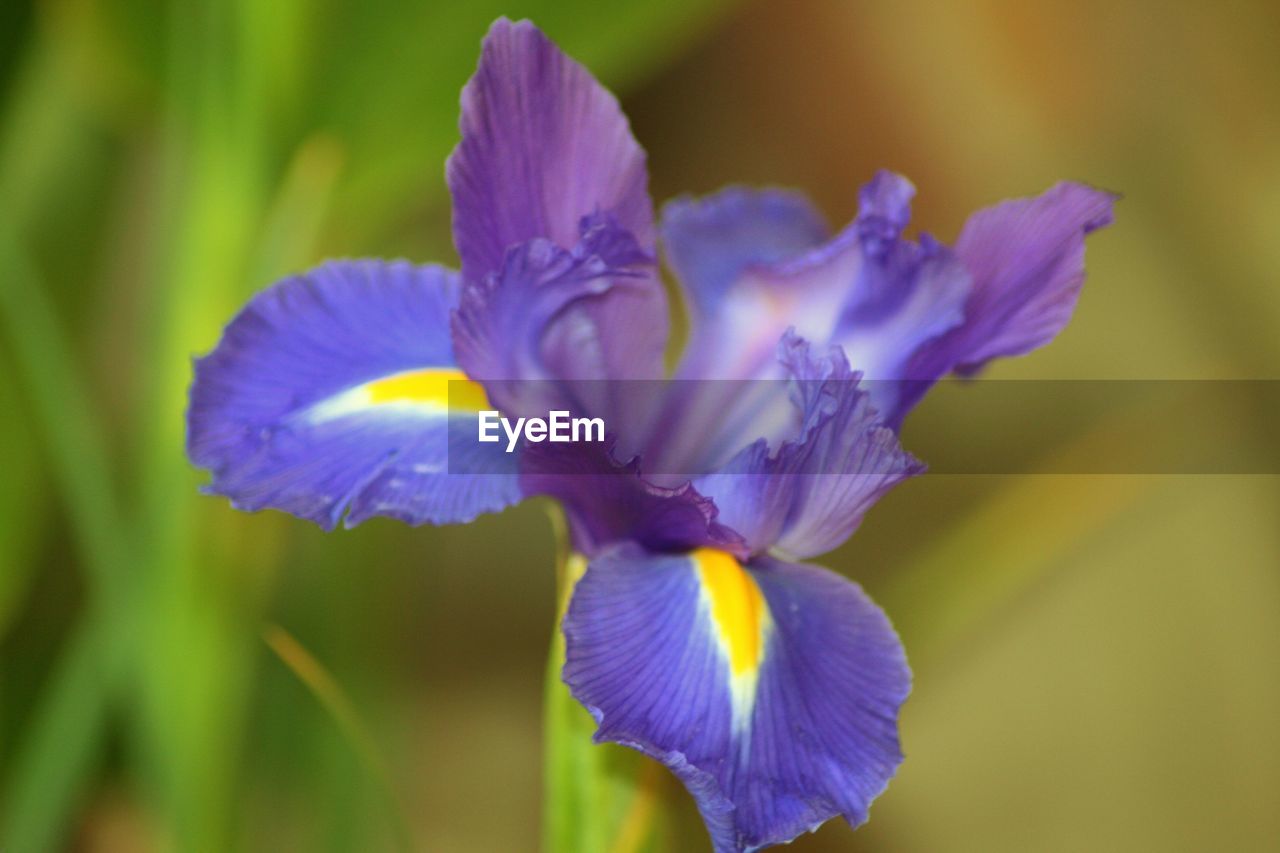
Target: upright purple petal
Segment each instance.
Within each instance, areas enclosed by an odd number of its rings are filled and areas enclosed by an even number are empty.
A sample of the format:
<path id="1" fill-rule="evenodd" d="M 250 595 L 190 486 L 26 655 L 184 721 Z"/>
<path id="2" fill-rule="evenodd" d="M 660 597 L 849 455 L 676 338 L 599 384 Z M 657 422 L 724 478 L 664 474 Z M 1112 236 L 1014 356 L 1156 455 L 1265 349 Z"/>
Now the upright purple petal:
<path id="1" fill-rule="evenodd" d="M 910 221 L 910 203 L 915 194 L 915 187 L 908 179 L 901 175 L 882 169 L 865 185 L 860 189 L 858 221 L 860 230 L 864 235 L 877 237 L 885 243 L 897 240 Z"/>
<path id="2" fill-rule="evenodd" d="M 694 323 L 706 322 L 721 310 L 721 301 L 747 268 L 784 262 L 823 243 L 830 235 L 822 216 L 802 194 L 781 190 L 730 187 L 704 198 L 681 197 L 665 204 L 662 211 L 660 230 L 668 261 L 680 282 L 695 317 Z"/>
<path id="3" fill-rule="evenodd" d="M 840 814 L 855 826 L 866 820 L 871 801 L 884 789 L 901 760 L 897 731 L 898 712 L 910 689 L 910 675 L 900 643 L 884 615 L 855 584 L 823 569 L 762 559 L 744 567 L 727 554 L 704 549 L 686 555 L 650 556 L 632 547 L 597 556 L 577 585 L 563 624 L 567 649 L 564 680 L 598 722 L 597 740 L 617 742 L 641 751 L 668 766 L 694 795 L 718 853 L 752 850 L 788 841 Z"/>
<path id="4" fill-rule="evenodd" d="M 744 537 L 755 554 L 771 548 L 798 558 L 813 557 L 834 549 L 854 533 L 866 511 L 895 485 L 923 471 L 923 466 L 901 447 L 894 432 L 885 427 L 838 347 L 824 357 L 814 356 L 808 343 L 789 334 L 780 347 L 782 359 L 793 379 L 792 399 L 798 413 L 800 433 L 772 450 L 763 438 L 743 450 L 720 471 L 694 480 L 695 488 L 715 500 L 721 522 Z"/>
<path id="5" fill-rule="evenodd" d="M 950 251 L 926 236 L 918 243 L 900 239 L 898 233 L 906 215 L 909 183 L 885 172 L 863 192 L 864 206 L 856 222 L 827 244 L 781 265 L 749 267 L 725 296 L 722 317 L 707 325 L 707 332 L 695 338 L 679 370 L 664 412 L 645 444 L 649 470 L 701 474 L 716 471 L 757 438 L 764 437 L 773 449 L 793 425 L 787 418 L 787 394 L 779 389 L 789 375 L 778 362 L 779 342 L 791 333 L 822 346 L 840 346 L 849 364 L 863 379 L 861 386 L 886 426 L 897 427 L 904 400 L 929 383 L 918 379 L 913 362 L 921 348 L 961 322 L 970 284 L 968 273 Z"/>
<path id="6" fill-rule="evenodd" d="M 484 40 L 477 70 L 462 92 L 461 139 L 447 165 L 448 183 L 452 194 L 455 238 L 466 278 L 476 280 L 499 268 L 509 246 L 541 237 L 567 249 L 576 243 L 580 218 L 598 212 L 609 214 L 650 253 L 654 248 L 653 213 L 647 190 L 646 156 L 634 139 L 616 98 L 598 83 L 585 68 L 567 56 L 529 21 L 512 22 L 504 17 L 495 22 Z"/>
<path id="7" fill-rule="evenodd" d="M 258 295 L 230 322 L 214 352 L 196 362 L 188 415 L 188 454 L 193 462 L 214 474 L 208 491 L 229 497 L 242 510 L 281 509 L 331 529 L 346 512 L 348 525 L 378 514 L 416 523 L 461 522 L 514 503 L 520 497 L 512 461 L 499 459 L 499 468 L 468 465 L 469 475 L 451 475 L 448 456 L 450 430 L 474 433 L 474 409 L 484 404 L 482 391 L 457 368 L 451 350 L 447 322 L 460 290 L 457 273 L 435 266 L 415 266 L 406 262 L 344 261 L 327 263 L 307 273 L 286 279 Z"/>
<path id="8" fill-rule="evenodd" d="M 723 250 L 725 268 L 739 270 L 731 284 L 721 281 L 716 313 L 696 328 L 677 375 L 684 379 L 762 379 L 780 376 L 774 357 L 777 342 L 789 327 L 815 343 L 842 345 L 852 367 L 864 375 L 875 406 L 891 419 L 898 406 L 899 380 L 912 378 L 912 360 L 923 346 L 963 322 L 963 308 L 970 289 L 969 273 L 952 252 L 926 236 L 917 243 L 900 236 L 908 221 L 914 188 L 904 177 L 881 171 L 861 191 L 858 218 L 834 238 L 781 260 L 734 264 L 743 255 L 709 241 L 699 244 L 709 256 Z M 717 423 L 740 421 L 736 414 L 743 404 L 717 401 L 707 406 L 683 406 L 666 421 L 679 424 L 680 444 L 698 444 L 678 451 L 682 458 L 715 458 L 715 451 L 706 447 Z M 783 230 L 784 235 L 805 233 L 802 226 Z M 698 268 L 714 269 L 712 260 L 702 258 Z M 796 207 L 793 222 L 805 220 Z M 672 457 L 677 451 L 657 449 Z"/>
<path id="9" fill-rule="evenodd" d="M 635 142 L 616 99 L 527 20 L 515 24 L 504 18 L 495 22 L 485 39 L 477 71 L 462 93 L 461 140 L 447 163 L 447 179 L 453 198 L 454 236 L 468 284 L 478 284 L 502 270 L 511 248 L 541 239 L 564 251 L 572 250 L 582 235 L 584 220 L 612 223 L 616 232 L 626 233 L 644 255 L 654 256 L 653 213 L 648 195 L 644 152 Z M 575 307 L 575 317 L 547 336 L 548 343 L 574 341 L 578 332 L 592 338 L 592 361 L 615 378 L 653 378 L 660 377 L 669 321 L 665 293 L 654 272 L 646 270 L 627 284 Z"/>

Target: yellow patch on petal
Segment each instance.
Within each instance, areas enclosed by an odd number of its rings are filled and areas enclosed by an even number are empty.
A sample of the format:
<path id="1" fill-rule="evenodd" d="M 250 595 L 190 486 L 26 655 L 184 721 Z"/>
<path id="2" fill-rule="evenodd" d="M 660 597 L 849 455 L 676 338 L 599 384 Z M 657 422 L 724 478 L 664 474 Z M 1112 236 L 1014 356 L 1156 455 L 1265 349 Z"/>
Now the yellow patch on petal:
<path id="1" fill-rule="evenodd" d="M 313 422 L 321 422 L 348 415 L 383 408 L 405 414 L 438 417 L 454 412 L 473 412 L 490 408 L 486 393 L 480 384 L 469 379 L 458 368 L 424 368 L 399 373 L 373 380 L 348 389 L 318 403 L 309 410 L 308 417 Z"/>
<path id="2" fill-rule="evenodd" d="M 489 408 L 487 396 L 482 386 L 478 383 L 468 379 L 463 371 L 455 368 L 428 368 L 398 374 L 370 382 L 366 386 L 370 403 L 375 405 L 392 402 L 405 402 L 430 405 L 457 410 L 476 411 Z"/>
<path id="3" fill-rule="evenodd" d="M 768 633 L 772 623 L 767 603 L 756 582 L 732 555 L 715 549 L 701 547 L 690 554 L 707 602 L 710 619 L 720 646 L 728 662 L 730 675 L 730 690 L 735 726 L 741 727 L 748 722 L 754 702 L 760 666 L 764 657 Z"/>
<path id="4" fill-rule="evenodd" d="M 732 673 L 736 675 L 758 669 L 763 650 L 765 622 L 768 616 L 767 606 L 756 583 L 731 554 L 709 548 L 701 548 L 692 553 L 703 588 L 709 599 L 712 618 L 722 643 L 726 649 Z"/>

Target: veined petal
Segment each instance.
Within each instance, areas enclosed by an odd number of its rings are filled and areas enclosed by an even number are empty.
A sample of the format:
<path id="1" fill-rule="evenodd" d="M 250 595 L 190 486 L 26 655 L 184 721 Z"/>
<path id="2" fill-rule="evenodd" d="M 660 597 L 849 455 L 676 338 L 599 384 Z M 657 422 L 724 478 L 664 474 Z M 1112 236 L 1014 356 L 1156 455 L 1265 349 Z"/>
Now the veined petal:
<path id="1" fill-rule="evenodd" d="M 580 218 L 598 212 L 609 214 L 651 254 L 654 246 L 652 206 L 648 195 L 645 154 L 634 139 L 616 98 L 597 82 L 587 70 L 565 54 L 529 21 L 512 22 L 502 17 L 493 24 L 483 42 L 478 69 L 462 91 L 461 141 L 447 162 L 447 179 L 453 198 L 455 240 L 467 279 L 479 280 L 500 267 L 508 247 L 540 237 L 567 249 L 577 242 Z"/>
<path id="2" fill-rule="evenodd" d="M 955 335 L 970 342 L 961 364 L 967 373 L 991 358 L 1024 354 L 1051 341 L 1070 319 L 1084 279 L 1084 239 L 1090 233 L 1111 223 L 1116 195 L 1079 184 L 1061 183 L 1035 198 L 1008 201 L 975 213 L 966 223 L 956 243 L 956 253 L 974 278 L 974 288 L 966 307 L 966 323 Z"/>
<path id="3" fill-rule="evenodd" d="M 581 237 L 570 251 L 540 238 L 510 248 L 499 271 L 478 282 L 467 282 L 452 328 L 458 359 L 467 374 L 483 384 L 498 407 L 512 414 L 544 417 L 553 406 L 606 417 L 609 423 L 625 423 L 625 417 L 598 395 L 616 390 L 608 381 L 636 378 L 627 357 L 626 342 L 637 337 L 625 309 L 640 299 L 652 282 L 653 261 L 627 232 L 607 217 L 586 217 L 581 224 Z"/>
<path id="4" fill-rule="evenodd" d="M 645 456 L 660 470 L 695 472 L 716 468 L 741 448 L 741 425 L 753 426 L 757 412 L 778 406 L 768 382 L 753 386 L 733 380 L 765 379 L 776 373 L 775 351 L 779 334 L 813 303 L 814 314 L 833 313 L 839 306 L 840 292 L 830 289 L 789 288 L 750 272 L 766 271 L 804 254 L 825 242 L 830 234 L 820 214 L 802 194 L 783 190 L 731 187 L 704 198 L 678 198 L 663 207 L 661 233 L 667 258 L 681 285 L 690 313 L 690 338 L 676 373 L 680 381 L 673 385 L 662 416 L 652 420 Z M 760 434 L 752 431 L 745 440 L 754 440 Z"/>
<path id="5" fill-rule="evenodd" d="M 542 239 L 565 251 L 578 242 L 584 217 L 611 222 L 647 256 L 654 256 L 654 226 L 643 150 L 636 144 L 616 99 L 527 20 L 515 23 L 503 18 L 494 23 L 485 39 L 477 71 L 462 92 L 461 141 L 448 161 L 447 178 L 453 200 L 454 236 L 467 282 L 481 282 L 504 267 L 511 247 Z M 593 342 L 600 349 L 595 358 L 616 378 L 656 378 L 661 376 L 668 323 L 665 292 L 655 275 L 646 274 L 596 300 L 576 306 L 581 322 L 609 333 Z M 571 322 L 559 330 L 568 333 Z"/>
<path id="6" fill-rule="evenodd" d="M 367 260 L 331 262 L 280 282 L 259 294 L 230 322 L 213 353 L 196 361 L 188 415 L 188 453 L 193 462 L 214 474 L 207 491 L 229 497 L 238 509 L 277 508 L 332 529 L 347 511 L 349 526 L 376 514 L 416 523 L 458 523 L 519 500 L 513 460 L 488 469 L 472 464 L 466 470 L 494 472 L 453 476 L 448 473 L 448 431 L 474 424 L 475 410 L 487 406 L 483 391 L 457 367 L 451 352 L 447 318 L 458 298 L 459 276 L 441 267 Z"/>
<path id="7" fill-rule="evenodd" d="M 913 379 L 912 360 L 923 346 L 961 323 L 970 285 L 968 272 L 951 251 L 926 236 L 918 243 L 901 238 L 915 188 L 903 177 L 882 171 L 862 189 L 859 216 L 830 241 L 775 262 L 758 262 L 740 266 L 732 284 L 721 280 L 717 313 L 696 327 L 677 374 L 683 380 L 785 379 L 775 359 L 777 343 L 789 327 L 809 341 L 842 346 L 852 367 L 863 375 L 873 403 L 891 424 Z M 721 394 L 704 382 L 707 400 L 672 402 L 663 433 L 649 447 L 660 469 L 710 470 L 742 448 L 739 425 L 751 421 L 754 412 L 769 413 L 777 408 L 750 395 L 735 395 L 727 382 Z"/>
<path id="8" fill-rule="evenodd" d="M 798 197 L 770 193 L 748 194 L 738 189 L 699 207 L 678 204 L 664 220 L 664 234 L 676 271 L 698 283 L 694 292 L 715 294 L 716 310 L 705 330 L 696 330 L 680 374 L 684 378 L 753 378 L 771 374 L 775 344 L 788 327 L 808 340 L 843 344 L 853 366 L 870 379 L 900 379 L 908 358 L 925 342 L 959 324 L 969 288 L 966 270 L 944 247 L 927 238 L 919 244 L 899 238 L 909 219 L 913 187 L 904 177 L 881 171 L 861 190 L 859 217 L 835 237 L 824 241 L 818 218 Z M 697 239 L 703 231 L 718 232 L 726 232 L 720 240 Z M 778 232 L 770 239 L 756 233 L 771 226 Z"/>
<path id="9" fill-rule="evenodd" d="M 793 379 L 792 398 L 800 424 L 799 435 L 782 442 L 774 451 L 763 438 L 744 449 L 720 471 L 694 480 L 695 488 L 715 501 L 721 523 L 743 536 L 753 554 L 771 549 L 799 559 L 820 555 L 840 545 L 856 530 L 867 510 L 894 486 L 924 470 L 924 466 L 902 449 L 895 433 L 885 426 L 839 348 L 833 348 L 824 358 L 814 355 L 809 344 L 790 332 L 780 344 L 780 357 Z"/>
<path id="10" fill-rule="evenodd" d="M 668 766 L 694 795 L 718 852 L 745 851 L 785 842 L 839 814 L 855 825 L 865 821 L 871 801 L 883 790 L 901 760 L 896 715 L 910 690 L 910 675 L 900 643 L 884 615 L 855 584 L 821 568 L 760 559 L 745 568 L 728 554 L 704 548 L 686 555 L 652 556 L 635 549 L 620 549 L 594 559 L 575 589 L 563 626 L 568 646 L 564 680 L 598 721 L 597 740 L 616 742 L 640 750 Z"/>
<path id="11" fill-rule="evenodd" d="M 910 201 L 916 190 L 906 178 L 883 170 L 861 189 L 859 215 L 849 230 L 857 236 L 841 254 L 852 251 L 862 258 L 833 332 L 825 339 L 798 327 L 801 336 L 840 345 L 853 368 L 875 383 L 870 391 L 878 407 L 887 413 L 895 406 L 895 380 L 909 379 L 907 364 L 920 347 L 963 322 L 963 307 L 971 289 L 967 271 L 950 250 L 924 234 L 918 243 L 900 237 L 910 218 Z"/>

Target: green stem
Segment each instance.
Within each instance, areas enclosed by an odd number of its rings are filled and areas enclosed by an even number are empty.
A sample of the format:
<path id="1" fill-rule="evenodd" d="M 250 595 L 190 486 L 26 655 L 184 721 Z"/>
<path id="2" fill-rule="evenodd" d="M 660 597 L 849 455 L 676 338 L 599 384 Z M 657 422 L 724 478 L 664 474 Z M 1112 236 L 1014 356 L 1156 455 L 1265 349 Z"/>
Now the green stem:
<path id="1" fill-rule="evenodd" d="M 557 619 L 545 675 L 544 700 L 544 772 L 543 849 L 549 853 L 598 853 L 602 851 L 629 852 L 639 850 L 652 835 L 657 812 L 655 791 L 662 777 L 659 767 L 637 753 L 613 744 L 596 744 L 592 739 L 597 725 L 591 715 L 573 697 L 560 676 L 565 660 L 565 641 L 560 625 L 575 585 L 586 569 L 586 558 L 572 552 L 562 511 L 555 505 L 550 512 L 557 548 Z"/>

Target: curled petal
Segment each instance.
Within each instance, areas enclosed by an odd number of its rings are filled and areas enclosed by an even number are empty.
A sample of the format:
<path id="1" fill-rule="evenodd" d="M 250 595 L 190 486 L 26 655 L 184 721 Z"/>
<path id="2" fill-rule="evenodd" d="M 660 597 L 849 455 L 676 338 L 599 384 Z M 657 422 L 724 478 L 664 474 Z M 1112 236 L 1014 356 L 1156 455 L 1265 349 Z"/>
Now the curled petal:
<path id="1" fill-rule="evenodd" d="M 581 222 L 581 238 L 571 250 L 565 250 L 546 239 L 535 239 L 509 249 L 500 270 L 479 282 L 467 282 L 452 327 L 458 360 L 469 375 L 483 384 L 497 407 L 520 416 L 545 416 L 551 408 L 567 408 L 607 417 L 610 423 L 626 422 L 626 417 L 609 405 L 610 380 L 643 379 L 632 374 L 638 364 L 628 359 L 630 343 L 649 332 L 633 330 L 634 319 L 626 315 L 652 284 L 652 260 L 629 234 L 609 218 L 588 216 Z"/>
<path id="2" fill-rule="evenodd" d="M 461 140 L 447 164 L 447 179 L 453 199 L 454 235 L 466 281 L 479 284 L 491 275 L 502 275 L 511 249 L 539 239 L 560 250 L 572 250 L 582 235 L 584 219 L 612 223 L 611 234 L 624 234 L 647 258 L 654 256 L 654 226 L 643 151 L 634 140 L 616 99 L 527 20 L 515 23 L 503 18 L 494 23 L 484 41 L 480 63 L 462 95 Z M 596 351 L 589 357 L 614 378 L 656 378 L 661 376 L 669 321 L 665 293 L 656 275 L 646 274 L 598 299 L 578 304 L 559 331 L 571 334 L 581 324 Z"/>
<path id="3" fill-rule="evenodd" d="M 910 203 L 915 194 L 915 186 L 906 177 L 882 169 L 859 192 L 858 228 L 865 236 L 875 236 L 886 244 L 898 239 L 910 220 Z"/>
<path id="4" fill-rule="evenodd" d="M 414 524 L 461 522 L 504 507 L 520 499 L 514 469 L 472 467 L 469 475 L 450 475 L 448 460 L 450 430 L 474 430 L 474 411 L 487 405 L 482 391 L 456 365 L 449 345 L 448 316 L 458 297 L 458 274 L 436 266 L 415 266 L 406 262 L 344 261 L 327 263 L 307 273 L 285 279 L 258 295 L 230 322 L 213 353 L 196 361 L 188 415 L 188 454 L 193 462 L 214 474 L 207 491 L 227 496 L 241 510 L 281 509 L 330 529 L 345 515 L 349 526 L 375 515 L 391 516 Z"/>
<path id="5" fill-rule="evenodd" d="M 839 814 L 855 826 L 866 820 L 871 801 L 884 789 L 901 760 L 897 729 L 898 712 L 910 689 L 910 673 L 898 638 L 881 610 L 853 583 L 824 569 L 761 558 L 745 568 L 726 553 L 703 548 L 688 555 L 651 556 L 634 549 L 622 549 L 596 557 L 576 587 L 563 624 L 567 647 L 564 681 L 598 721 L 597 740 L 620 743 L 641 751 L 668 766 L 693 794 L 718 852 L 743 851 L 783 843 Z"/>
<path id="6" fill-rule="evenodd" d="M 681 379 L 758 379 L 783 378 L 774 357 L 779 339 L 789 327 L 809 341 L 841 345 L 853 367 L 863 375 L 875 406 L 894 424 L 904 390 L 899 382 L 914 379 L 910 366 L 921 347 L 962 323 L 970 286 L 969 273 L 950 250 L 926 236 L 918 243 L 900 237 L 908 220 L 914 187 L 903 177 L 883 171 L 862 189 L 859 216 L 838 235 L 817 245 L 812 241 L 817 232 L 800 224 L 809 219 L 799 202 L 773 199 L 771 207 L 790 212 L 791 227 L 782 228 L 782 243 L 793 249 L 808 241 L 806 249 L 742 264 L 743 249 L 724 250 L 723 269 L 737 271 L 730 284 L 728 273 L 716 280 L 717 312 L 696 327 L 677 374 Z M 680 463 L 693 470 L 722 453 L 719 425 L 743 423 L 746 408 L 759 408 L 758 401 L 746 398 L 692 407 L 678 406 L 663 422 L 671 425 L 660 439 L 670 445 L 667 434 L 676 434 L 677 449 L 655 448 L 665 469 Z M 733 244 L 704 241 L 698 269 L 713 269 L 717 249 Z"/>
<path id="7" fill-rule="evenodd" d="M 817 556 L 838 547 L 857 529 L 866 511 L 895 485 L 924 471 L 924 466 L 902 449 L 894 432 L 885 426 L 839 348 L 835 348 L 825 357 L 814 356 L 808 343 L 789 333 L 780 346 L 781 358 L 792 378 L 792 401 L 798 415 L 799 433 L 772 450 L 763 438 L 744 449 L 721 470 L 693 481 L 698 490 L 715 500 L 721 522 L 744 537 L 752 553 L 770 549 L 798 558 Z"/>

